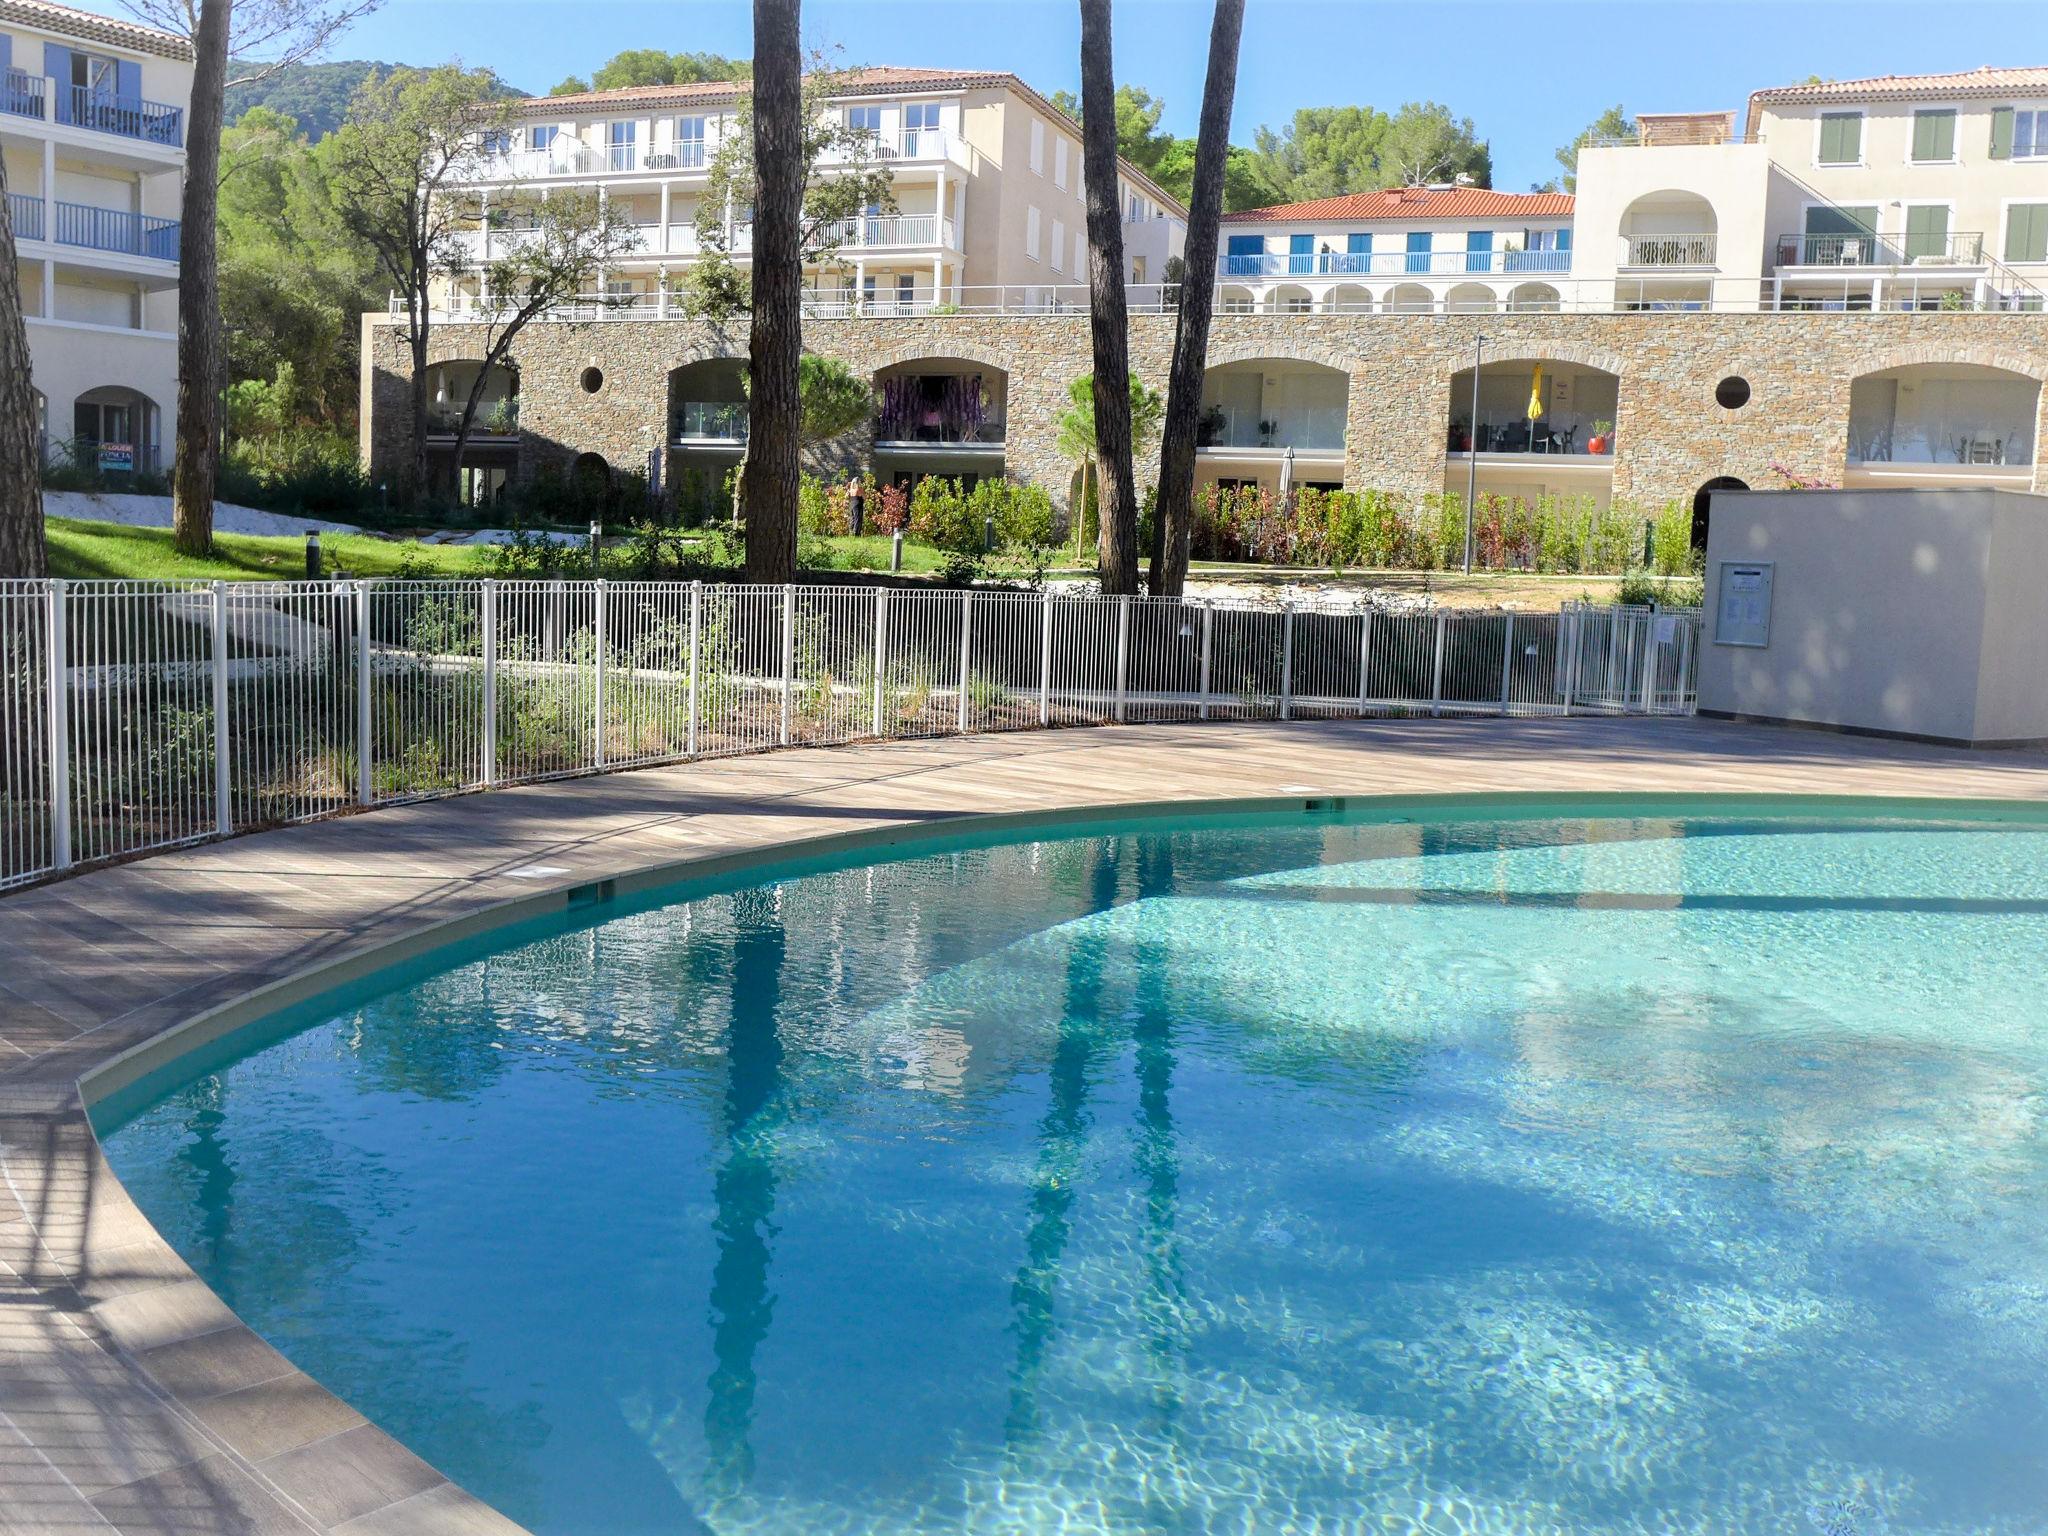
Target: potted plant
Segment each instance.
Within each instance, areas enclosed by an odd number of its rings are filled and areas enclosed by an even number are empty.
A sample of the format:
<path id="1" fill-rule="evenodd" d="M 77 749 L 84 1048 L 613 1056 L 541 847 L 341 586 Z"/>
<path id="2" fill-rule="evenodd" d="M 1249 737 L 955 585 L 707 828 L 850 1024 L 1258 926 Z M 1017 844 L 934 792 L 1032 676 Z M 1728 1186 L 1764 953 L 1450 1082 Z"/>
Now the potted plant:
<path id="1" fill-rule="evenodd" d="M 1275 422 L 1268 420 L 1262 420 L 1257 424 L 1261 439 L 1261 446 L 1269 447 L 1273 445 L 1273 441 L 1277 431 L 1277 426 Z"/>
<path id="2" fill-rule="evenodd" d="M 1599 455 L 1611 453 L 1613 446 L 1613 430 L 1614 424 L 1611 420 L 1599 419 L 1593 422 L 1593 433 L 1587 442 L 1587 452 Z"/>

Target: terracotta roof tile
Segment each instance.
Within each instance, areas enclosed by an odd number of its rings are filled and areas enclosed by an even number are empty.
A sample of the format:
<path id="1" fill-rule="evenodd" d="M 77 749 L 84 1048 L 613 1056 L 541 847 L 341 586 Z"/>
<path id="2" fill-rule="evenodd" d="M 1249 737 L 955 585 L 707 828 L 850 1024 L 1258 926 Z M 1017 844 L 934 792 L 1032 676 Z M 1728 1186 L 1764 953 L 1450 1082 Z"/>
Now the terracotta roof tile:
<path id="1" fill-rule="evenodd" d="M 1447 188 L 1401 188 L 1367 192 L 1225 214 L 1225 224 L 1330 221 L 1359 222 L 1386 220 L 1570 217 L 1575 198 L 1563 193 L 1518 193 L 1471 187 Z"/>
<path id="2" fill-rule="evenodd" d="M 0 0 L 0 21 L 7 21 L 187 62 L 193 57 L 189 40 L 181 35 L 113 16 L 43 0 Z"/>
<path id="3" fill-rule="evenodd" d="M 1892 75 L 1862 79 L 1797 84 L 1759 90 L 1750 96 L 1747 118 L 1747 135 L 1754 137 L 1765 106 L 1862 100 L 1963 99 L 1991 97 L 2048 95 L 2048 66 L 1986 67 L 1969 71 L 1916 75 Z"/>

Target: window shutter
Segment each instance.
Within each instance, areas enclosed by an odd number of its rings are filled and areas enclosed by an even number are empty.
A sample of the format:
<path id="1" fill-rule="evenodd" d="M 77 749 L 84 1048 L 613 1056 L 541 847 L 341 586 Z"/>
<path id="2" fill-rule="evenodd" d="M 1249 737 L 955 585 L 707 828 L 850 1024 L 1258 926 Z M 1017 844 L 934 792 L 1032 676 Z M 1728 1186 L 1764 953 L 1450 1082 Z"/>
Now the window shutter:
<path id="1" fill-rule="evenodd" d="M 1947 247 L 1948 208 L 1944 205 L 1926 206 L 1908 207 L 1906 253 L 1909 258 L 1944 255 Z"/>
<path id="2" fill-rule="evenodd" d="M 139 100 L 142 93 L 142 75 L 140 62 L 121 60 L 116 64 L 116 95 L 125 100 Z"/>
<path id="3" fill-rule="evenodd" d="M 1955 113 L 1951 110 L 1917 112 L 1914 117 L 1913 158 L 1917 161 L 1946 161 L 1954 158 Z"/>
<path id="4" fill-rule="evenodd" d="M 0 32 L 0 74 L 12 68 L 12 36 Z"/>
<path id="5" fill-rule="evenodd" d="M 2048 262 L 2048 203 L 2030 205 L 2016 204 L 2009 208 L 2004 259 L 2011 262 Z"/>
<path id="6" fill-rule="evenodd" d="M 1862 124 L 1861 114 L 1852 113 L 1823 114 L 1821 121 L 1820 157 L 1821 163 L 1833 165 L 1853 164 L 1860 159 L 1860 131 Z"/>
<path id="7" fill-rule="evenodd" d="M 1993 109 L 1991 123 L 1990 158 L 1995 159 L 2009 159 L 2012 155 L 2014 136 L 2014 121 L 2015 113 L 2013 107 L 1998 107 Z"/>

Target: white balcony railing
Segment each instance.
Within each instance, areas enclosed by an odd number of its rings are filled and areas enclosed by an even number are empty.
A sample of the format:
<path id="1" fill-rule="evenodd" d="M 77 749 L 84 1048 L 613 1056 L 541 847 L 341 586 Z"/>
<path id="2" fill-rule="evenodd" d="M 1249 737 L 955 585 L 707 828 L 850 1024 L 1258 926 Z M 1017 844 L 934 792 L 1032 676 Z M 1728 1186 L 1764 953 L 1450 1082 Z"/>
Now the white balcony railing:
<path id="1" fill-rule="evenodd" d="M 1406 251 L 1225 254 L 1217 259 L 1217 274 L 1223 279 L 1248 279 L 1422 276 L 1564 274 L 1571 270 L 1570 250 L 1501 250 L 1497 251 Z"/>
<path id="2" fill-rule="evenodd" d="M 898 247 L 911 248 L 939 246 L 959 250 L 954 220 L 933 215 L 890 215 L 845 220 L 826 227 L 827 238 L 840 245 L 848 247 Z"/>
<path id="3" fill-rule="evenodd" d="M 1621 237 L 1622 249 L 1619 265 L 1624 269 L 1651 268 L 1712 269 L 1717 260 L 1717 235 L 1711 232 L 1626 234 Z"/>

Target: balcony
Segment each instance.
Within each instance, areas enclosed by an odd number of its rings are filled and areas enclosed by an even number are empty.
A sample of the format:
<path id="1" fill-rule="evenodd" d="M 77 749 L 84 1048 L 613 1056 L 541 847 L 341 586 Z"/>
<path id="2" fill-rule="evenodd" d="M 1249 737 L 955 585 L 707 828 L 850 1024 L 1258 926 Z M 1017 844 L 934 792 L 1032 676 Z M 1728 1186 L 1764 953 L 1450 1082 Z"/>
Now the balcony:
<path id="1" fill-rule="evenodd" d="M 44 204 L 41 198 L 32 194 L 9 192 L 8 197 L 8 208 L 13 234 L 16 240 L 41 240 L 45 238 Z"/>
<path id="2" fill-rule="evenodd" d="M 175 148 L 182 145 L 183 109 L 174 105 L 110 94 L 82 86 L 59 87 L 56 96 L 56 122 Z"/>
<path id="3" fill-rule="evenodd" d="M 828 239 L 842 246 L 863 247 L 930 247 L 936 245 L 958 250 L 954 221 L 931 215 L 894 215 L 845 220 L 828 226 L 825 232 Z"/>
<path id="4" fill-rule="evenodd" d="M 1249 408 L 1232 404 L 1212 403 L 1206 406 L 1198 427 L 1199 448 L 1291 448 L 1314 452 L 1336 452 L 1344 449 L 1346 414 L 1344 406 Z"/>
<path id="5" fill-rule="evenodd" d="M 994 383 L 982 374 L 895 374 L 878 380 L 879 403 L 873 431 L 877 445 L 921 445 L 946 448 L 990 448 L 1003 446 L 1006 436 L 1005 377 Z"/>
<path id="6" fill-rule="evenodd" d="M 0 73 L 0 113 L 23 116 L 41 120 L 46 119 L 46 79 L 17 70 L 9 69 Z"/>
<path id="7" fill-rule="evenodd" d="M 59 245 L 171 262 L 179 260 L 180 224 L 178 220 L 60 201 L 54 203 L 55 215 L 54 241 Z"/>
<path id="8" fill-rule="evenodd" d="M 1857 232 L 1830 234 L 1785 234 L 1776 241 L 1777 265 L 1786 268 L 1890 268 L 1918 266 L 1966 268 L 1986 266 L 1983 234 L 1970 232 L 1907 235 L 1903 238 Z"/>
<path id="9" fill-rule="evenodd" d="M 1337 252 L 1223 255 L 1217 259 L 1218 277 L 1237 278 L 1324 276 L 1364 276 L 1568 273 L 1572 267 L 1570 250 L 1503 250 L 1357 253 Z"/>
<path id="10" fill-rule="evenodd" d="M 1689 233 L 1630 234 L 1622 236 L 1622 252 L 1619 264 L 1623 269 L 1713 269 L 1717 259 L 1717 235 L 1711 232 Z"/>
<path id="11" fill-rule="evenodd" d="M 520 404 L 517 397 L 480 401 L 471 428 L 472 439 L 517 436 Z M 460 429 L 463 405 L 457 402 L 432 402 L 427 407 L 428 432 L 433 436 L 454 436 Z"/>
<path id="12" fill-rule="evenodd" d="M 681 401 L 677 406 L 673 424 L 672 439 L 677 444 L 723 444 L 746 443 L 749 433 L 749 412 L 746 402 L 714 401 Z"/>

